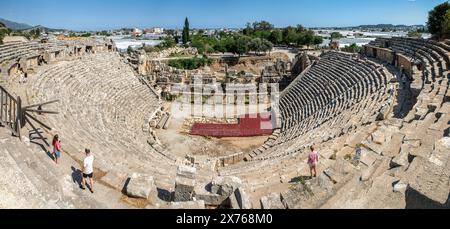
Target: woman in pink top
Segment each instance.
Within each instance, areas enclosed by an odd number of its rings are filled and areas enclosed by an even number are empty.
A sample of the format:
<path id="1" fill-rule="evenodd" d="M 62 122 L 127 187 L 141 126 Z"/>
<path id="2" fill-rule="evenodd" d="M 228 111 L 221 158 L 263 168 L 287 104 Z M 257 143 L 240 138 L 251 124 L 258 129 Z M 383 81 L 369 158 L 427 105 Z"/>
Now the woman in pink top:
<path id="1" fill-rule="evenodd" d="M 58 164 L 58 161 L 61 156 L 61 143 L 59 139 L 59 136 L 57 135 L 55 135 L 52 142 L 53 150 L 53 155 L 55 159 L 56 164 Z"/>
<path id="2" fill-rule="evenodd" d="M 308 159 L 308 163 L 310 167 L 310 169 L 311 179 L 313 176 L 313 170 L 314 172 L 314 177 L 318 176 L 317 175 L 316 167 L 318 162 L 318 154 L 315 150 L 314 146 L 311 146 L 310 148 L 311 152 L 309 154 Z"/>

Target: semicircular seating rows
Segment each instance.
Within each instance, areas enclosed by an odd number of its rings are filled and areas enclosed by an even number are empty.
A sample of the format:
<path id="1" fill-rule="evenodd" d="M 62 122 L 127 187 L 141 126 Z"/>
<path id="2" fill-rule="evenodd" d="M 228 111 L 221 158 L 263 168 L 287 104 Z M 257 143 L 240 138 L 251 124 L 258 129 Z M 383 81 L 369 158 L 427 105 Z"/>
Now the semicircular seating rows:
<path id="1" fill-rule="evenodd" d="M 76 158 L 81 158 L 83 149 L 88 148 L 97 154 L 98 167 L 106 172 L 115 172 L 129 175 L 133 172 L 142 172 L 154 174 L 156 182 L 162 187 L 173 187 L 175 171 L 175 161 L 158 153 L 148 145 L 147 140 L 149 136 L 144 130 L 151 117 L 161 106 L 158 99 L 149 88 L 141 83 L 135 76 L 133 71 L 120 57 L 117 53 L 90 54 L 70 61 L 63 61 L 40 68 L 30 81 L 30 87 L 27 93 L 32 101 L 47 101 L 59 99 L 60 103 L 48 106 L 48 110 L 56 110 L 61 113 L 54 115 L 49 115 L 43 118 L 55 129 L 51 132 L 60 134 L 65 149 Z"/>
<path id="2" fill-rule="evenodd" d="M 272 140 L 267 149 L 261 149 L 257 155 L 253 155 L 253 159 L 249 162 L 224 167 L 219 171 L 224 175 L 234 175 L 255 177 L 249 174 L 256 172 L 259 174 L 267 172 L 279 177 L 278 171 L 284 171 L 287 175 L 289 170 L 293 171 L 297 169 L 293 164 L 290 169 L 284 161 L 295 158 L 311 144 L 319 145 L 334 139 L 348 132 L 354 131 L 367 125 L 374 121 L 390 106 L 393 90 L 387 85 L 392 75 L 383 66 L 369 60 L 360 58 L 354 55 L 337 52 L 328 52 L 321 56 L 320 60 L 313 65 L 306 73 L 299 76 L 286 90 L 281 93 L 279 107 L 281 114 L 282 125 L 279 135 Z M 258 181 L 252 181 L 257 187 L 268 180 L 262 179 Z"/>
<path id="3" fill-rule="evenodd" d="M 327 53 L 305 73 L 300 75 L 281 95 L 280 104 L 282 123 L 279 133 L 266 142 L 265 146 L 253 152 L 252 159 L 248 162 L 231 165 L 220 169 L 218 174 L 238 176 L 243 179 L 253 191 L 261 197 L 271 192 L 280 192 L 284 204 L 290 202 L 291 207 L 302 207 L 339 206 L 326 203 L 329 198 L 341 190 L 340 198 L 354 198 L 347 195 L 357 186 L 343 186 L 353 176 L 359 174 L 358 180 L 369 179 L 379 182 L 369 187 L 357 182 L 372 197 L 354 196 L 368 202 L 363 206 L 390 206 L 382 203 L 369 203 L 368 199 L 384 198 L 392 204 L 391 190 L 380 192 L 377 185 L 382 185 L 386 181 L 391 188 L 399 181 L 405 182 L 409 193 L 414 193 L 416 200 L 421 198 L 436 201 L 438 207 L 448 204 L 449 187 L 448 176 L 449 150 L 442 147 L 449 138 L 450 126 L 449 54 L 450 47 L 445 43 L 419 39 L 394 38 L 390 39 L 378 39 L 369 45 L 390 49 L 411 59 L 412 66 L 417 59 L 423 64 L 422 72 L 414 69 L 411 87 L 417 89 L 415 103 L 404 118 L 395 118 L 392 109 L 398 101 L 399 93 L 405 88 L 388 86 L 397 70 L 393 71 L 389 63 L 369 57 L 356 58 L 337 52 Z M 315 195 L 304 194 L 300 191 L 290 190 L 284 183 L 288 183 L 292 178 L 310 173 L 306 166 L 307 156 L 307 147 L 314 143 L 319 147 L 323 157 L 319 165 L 319 173 L 326 174 L 310 185 L 317 190 L 308 190 Z M 365 154 L 363 161 L 357 168 L 342 156 L 352 155 L 354 148 L 357 143 L 362 143 Z M 424 205 L 415 205 L 408 195 L 404 195 L 406 205 L 424 207 Z M 427 169 L 437 171 L 436 176 L 426 173 Z M 405 207 L 403 202 L 394 206 Z M 385 115 L 381 120 L 376 120 L 381 115 Z M 394 175 L 392 171 L 401 171 Z"/>

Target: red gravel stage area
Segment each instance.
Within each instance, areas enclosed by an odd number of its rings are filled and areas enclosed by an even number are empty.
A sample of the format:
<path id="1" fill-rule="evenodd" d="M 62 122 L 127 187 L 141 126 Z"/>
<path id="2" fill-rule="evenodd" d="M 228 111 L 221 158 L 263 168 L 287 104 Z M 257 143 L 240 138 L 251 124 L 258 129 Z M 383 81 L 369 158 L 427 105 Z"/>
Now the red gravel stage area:
<path id="1" fill-rule="evenodd" d="M 238 118 L 238 124 L 224 124 L 202 123 L 196 123 L 192 126 L 190 134 L 195 135 L 215 137 L 251 137 L 256 136 L 271 135 L 273 131 L 273 125 L 271 113 L 267 113 L 249 114 L 243 115 Z"/>

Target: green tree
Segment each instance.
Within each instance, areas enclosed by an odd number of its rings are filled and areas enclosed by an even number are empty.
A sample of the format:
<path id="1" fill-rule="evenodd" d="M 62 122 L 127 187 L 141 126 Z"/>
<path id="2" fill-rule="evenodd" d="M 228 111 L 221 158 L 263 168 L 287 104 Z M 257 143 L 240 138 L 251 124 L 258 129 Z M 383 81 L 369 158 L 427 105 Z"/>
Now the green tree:
<path id="1" fill-rule="evenodd" d="M 243 35 L 250 36 L 253 34 L 253 28 L 251 24 L 252 23 L 247 22 L 246 24 L 246 28 L 242 31 L 243 33 Z"/>
<path id="2" fill-rule="evenodd" d="M 299 25 L 296 26 L 296 31 L 299 32 L 303 32 L 307 30 L 303 27 L 303 26 L 299 24 Z"/>
<path id="3" fill-rule="evenodd" d="M 449 38 L 450 36 L 450 10 L 447 10 L 443 24 L 443 28 L 445 35 L 446 38 Z"/>
<path id="4" fill-rule="evenodd" d="M 175 43 L 178 44 L 180 41 L 180 37 L 178 36 L 174 36 Z"/>
<path id="5" fill-rule="evenodd" d="M 249 50 L 249 46 L 248 46 L 251 39 L 247 36 L 240 36 L 235 40 L 236 42 L 236 48 L 235 53 L 239 55 L 239 57 L 243 54 L 247 53 Z"/>
<path id="6" fill-rule="evenodd" d="M 273 48 L 273 44 L 269 41 L 265 39 L 263 39 L 262 42 L 261 52 L 262 51 L 266 53 L 267 52 L 271 53 L 270 52 Z"/>
<path id="7" fill-rule="evenodd" d="M 323 37 L 321 36 L 315 36 L 313 42 L 314 45 L 319 45 L 323 43 Z"/>
<path id="8" fill-rule="evenodd" d="M 237 53 L 237 45 L 236 38 L 234 37 L 229 37 L 224 40 L 224 42 L 225 46 L 228 52 Z"/>
<path id="9" fill-rule="evenodd" d="M 448 1 L 437 6 L 432 10 L 429 13 L 428 20 L 427 24 L 428 30 L 433 36 L 439 39 L 444 38 L 448 38 L 449 36 L 450 31 L 447 25 L 449 24 L 450 18 L 450 14 L 449 12 L 450 8 L 450 3 L 449 5 Z"/>
<path id="10" fill-rule="evenodd" d="M 284 39 L 284 43 L 287 45 L 294 44 L 292 43 L 297 43 L 299 39 L 299 35 L 297 34 L 295 30 L 286 30 L 287 32 L 285 34 Z"/>
<path id="11" fill-rule="evenodd" d="M 313 44 L 314 38 L 314 32 L 311 30 L 309 30 L 302 33 L 301 34 L 298 39 L 300 40 L 300 45 L 305 45 L 309 47 L 309 46 Z"/>
<path id="12" fill-rule="evenodd" d="M 131 54 L 133 52 L 133 48 L 130 46 L 128 46 L 127 51 L 128 54 Z"/>
<path id="13" fill-rule="evenodd" d="M 214 49 L 216 52 L 220 52 L 223 53 L 227 52 L 226 44 L 226 40 L 228 39 L 222 39 L 218 41 L 214 47 Z"/>
<path id="14" fill-rule="evenodd" d="M 266 21 L 262 20 L 264 21 L 258 22 L 254 22 L 253 25 L 253 29 L 256 31 L 269 31 L 275 28 L 274 27 L 271 23 L 270 23 Z"/>
<path id="15" fill-rule="evenodd" d="M 275 30 L 273 31 L 272 31 L 269 37 L 269 41 L 273 43 L 273 44 L 277 44 L 277 45 L 282 43 L 283 39 L 283 35 L 281 31 L 279 30 Z"/>
<path id="16" fill-rule="evenodd" d="M 164 40 L 158 45 L 162 48 L 170 48 L 175 46 L 176 44 L 175 38 L 171 36 L 168 36 L 164 38 Z"/>
<path id="17" fill-rule="evenodd" d="M 256 55 L 257 52 L 261 52 L 262 48 L 262 43 L 263 43 L 261 38 L 253 38 L 248 44 L 248 50 L 250 51 L 254 51 Z"/>
<path id="18" fill-rule="evenodd" d="M 186 45 L 190 40 L 190 36 L 189 38 L 190 34 L 189 36 L 190 31 L 188 18 L 186 16 L 184 26 L 182 34 L 182 38 L 183 44 L 185 44 Z"/>
<path id="19" fill-rule="evenodd" d="M 330 36 L 331 36 L 331 39 L 339 39 L 343 37 L 341 33 L 337 32 L 332 32 Z"/>

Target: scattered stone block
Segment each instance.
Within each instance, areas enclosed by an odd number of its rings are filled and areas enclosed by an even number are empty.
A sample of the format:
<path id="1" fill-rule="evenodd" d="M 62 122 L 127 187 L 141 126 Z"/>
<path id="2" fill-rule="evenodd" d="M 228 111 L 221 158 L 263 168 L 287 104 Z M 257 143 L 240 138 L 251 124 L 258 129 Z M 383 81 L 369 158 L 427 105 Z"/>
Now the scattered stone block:
<path id="1" fill-rule="evenodd" d="M 196 168 L 191 166 L 181 165 L 177 167 L 177 176 L 180 176 L 185 177 L 191 179 L 195 179 L 196 173 Z"/>
<path id="2" fill-rule="evenodd" d="M 261 198 L 260 202 L 261 204 L 261 208 L 264 209 L 285 209 L 285 207 L 282 202 L 281 199 L 281 197 L 279 193 L 272 193 L 268 195 Z"/>
<path id="3" fill-rule="evenodd" d="M 101 178 L 101 182 L 102 181 L 113 187 L 117 189 L 121 189 L 124 187 L 127 177 L 128 176 L 124 173 L 123 173 L 111 171 L 109 172 L 107 172 L 106 175 Z"/>
<path id="4" fill-rule="evenodd" d="M 232 176 L 227 176 L 225 177 L 221 176 L 217 176 L 219 177 L 215 177 L 211 183 L 211 192 L 215 194 L 218 194 L 224 196 L 229 196 L 238 188 L 242 186 L 242 182 L 238 177 Z"/>
<path id="5" fill-rule="evenodd" d="M 385 141 L 385 134 L 380 130 L 378 130 L 373 133 L 372 133 L 371 137 L 373 142 L 379 144 L 383 144 Z"/>
<path id="6" fill-rule="evenodd" d="M 195 195 L 196 199 L 201 200 L 203 200 L 207 205 L 218 206 L 223 205 L 225 202 L 229 197 L 211 193 L 204 191 L 206 192 L 196 192 Z"/>
<path id="7" fill-rule="evenodd" d="M 399 155 L 396 156 L 392 159 L 390 164 L 391 168 L 402 166 L 406 166 L 409 165 L 409 159 L 408 161 L 409 155 L 409 146 L 406 145 L 401 147 L 401 151 Z"/>
<path id="8" fill-rule="evenodd" d="M 186 201 L 191 201 L 194 194 L 195 180 L 180 176 L 176 176 L 175 187 L 174 200 L 175 202 Z"/>
<path id="9" fill-rule="evenodd" d="M 248 196 L 243 188 L 237 188 L 234 192 L 234 194 L 230 196 L 230 204 L 233 209 L 250 209 L 252 208 L 250 200 Z"/>
<path id="10" fill-rule="evenodd" d="M 361 155 L 360 162 L 366 165 L 367 166 L 371 166 L 379 157 L 379 155 L 371 151 L 367 150 L 363 150 Z"/>
<path id="11" fill-rule="evenodd" d="M 127 195 L 131 197 L 149 199 L 151 192 L 155 189 L 153 177 L 148 175 L 144 174 L 133 173 L 127 185 L 126 190 Z"/>
<path id="12" fill-rule="evenodd" d="M 409 184 L 405 194 L 406 200 L 406 208 L 449 208 L 450 206 L 449 198 L 450 190 L 450 170 L 449 166 L 439 166 L 423 158 L 416 157 L 411 163 L 405 175 L 406 180 Z"/>
<path id="13" fill-rule="evenodd" d="M 403 138 L 404 140 L 405 135 L 400 133 L 394 133 L 392 136 L 391 140 L 387 143 L 386 143 L 384 148 L 383 151 L 383 155 L 388 156 L 395 156 L 399 154 L 401 147 L 403 143 Z"/>
<path id="14" fill-rule="evenodd" d="M 194 201 L 176 202 L 170 202 L 169 207 L 171 209 L 205 209 L 205 202 L 202 200 L 198 200 Z"/>
<path id="15" fill-rule="evenodd" d="M 371 177 L 372 175 L 375 171 L 377 166 L 375 165 L 378 164 L 379 164 L 379 162 L 375 162 L 375 163 L 371 165 L 366 169 L 363 171 L 362 172 L 361 177 L 360 175 L 360 180 L 363 181 L 368 181 Z"/>

